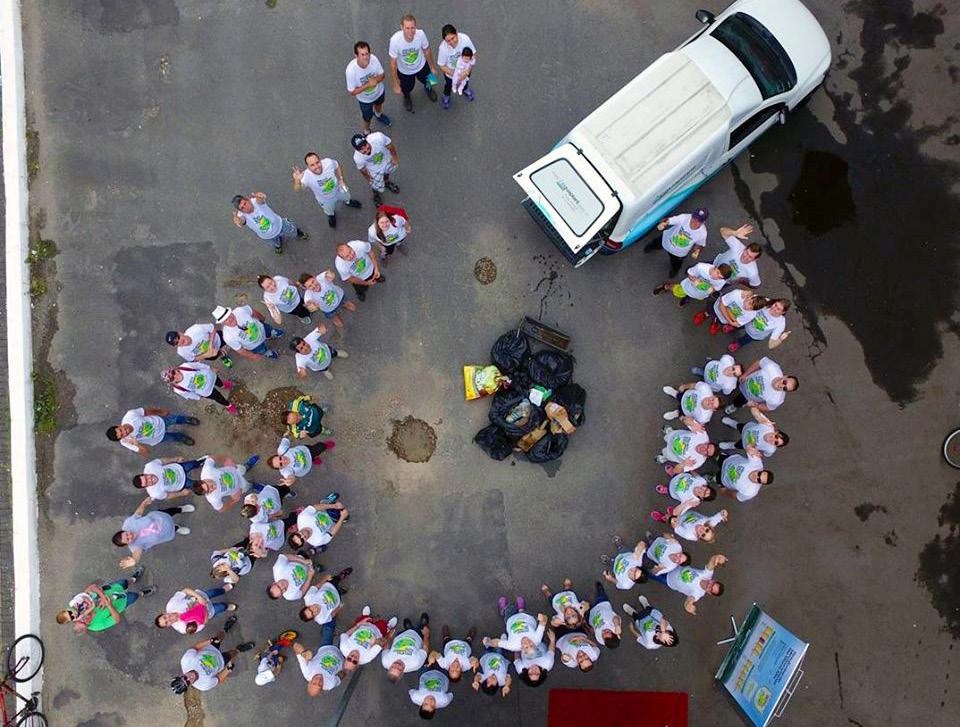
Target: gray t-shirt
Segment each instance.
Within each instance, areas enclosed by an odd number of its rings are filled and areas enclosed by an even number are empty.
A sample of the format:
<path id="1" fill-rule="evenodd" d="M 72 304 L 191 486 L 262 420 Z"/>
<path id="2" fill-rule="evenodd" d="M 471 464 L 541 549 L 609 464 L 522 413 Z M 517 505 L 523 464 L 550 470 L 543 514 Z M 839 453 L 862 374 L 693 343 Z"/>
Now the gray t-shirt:
<path id="1" fill-rule="evenodd" d="M 132 515 L 126 518 L 123 523 L 121 529 L 125 531 L 133 532 L 137 538 L 128 546 L 132 552 L 138 550 L 145 551 L 155 546 L 172 540 L 175 536 L 176 526 L 170 514 L 158 511 L 152 511 L 142 516 Z"/>

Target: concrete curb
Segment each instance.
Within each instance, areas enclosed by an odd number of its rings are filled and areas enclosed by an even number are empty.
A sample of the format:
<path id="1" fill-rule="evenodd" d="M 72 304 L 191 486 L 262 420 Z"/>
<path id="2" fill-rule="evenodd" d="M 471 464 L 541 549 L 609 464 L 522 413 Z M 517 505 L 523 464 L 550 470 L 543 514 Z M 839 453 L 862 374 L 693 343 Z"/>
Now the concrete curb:
<path id="1" fill-rule="evenodd" d="M 39 559 L 37 529 L 38 514 L 33 405 L 31 310 L 27 258 L 29 241 L 26 143 L 25 88 L 21 28 L 21 0 L 0 0 L 0 69 L 2 76 L 3 153 L 6 200 L 5 250 L 6 256 L 6 296 L 8 323 L 8 360 L 10 427 L 12 537 L 15 587 L 14 614 L 16 634 L 39 633 Z M 28 694 L 40 691 L 42 671 L 22 691 Z"/>

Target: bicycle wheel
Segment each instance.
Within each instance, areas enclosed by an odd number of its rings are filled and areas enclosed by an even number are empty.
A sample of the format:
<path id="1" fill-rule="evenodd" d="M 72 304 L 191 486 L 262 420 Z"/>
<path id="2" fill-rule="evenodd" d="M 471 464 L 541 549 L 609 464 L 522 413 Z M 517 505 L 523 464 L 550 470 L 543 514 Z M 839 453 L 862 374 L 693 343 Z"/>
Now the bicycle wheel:
<path id="1" fill-rule="evenodd" d="M 960 470 L 960 428 L 947 435 L 943 445 L 943 455 L 946 462 L 951 466 Z"/>
<path id="2" fill-rule="evenodd" d="M 40 638 L 32 634 L 24 634 L 16 639 L 7 651 L 7 672 L 15 681 L 20 683 L 30 681 L 39 672 L 44 660 L 44 645 Z"/>
<path id="3" fill-rule="evenodd" d="M 48 727 L 48 722 L 44 714 L 35 711 L 22 714 L 14 727 Z"/>

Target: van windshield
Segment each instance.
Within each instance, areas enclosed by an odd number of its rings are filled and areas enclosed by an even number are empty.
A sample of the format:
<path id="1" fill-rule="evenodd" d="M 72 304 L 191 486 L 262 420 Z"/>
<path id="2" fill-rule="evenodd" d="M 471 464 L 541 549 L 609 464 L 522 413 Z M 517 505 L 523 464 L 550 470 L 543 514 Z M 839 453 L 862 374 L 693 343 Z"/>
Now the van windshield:
<path id="1" fill-rule="evenodd" d="M 797 81 L 796 71 L 788 55 L 776 38 L 760 23 L 752 17 L 743 13 L 735 13 L 720 23 L 710 34 L 737 57 L 750 74 L 760 90 L 763 99 L 767 99 L 785 92 L 794 87 Z"/>
<path id="2" fill-rule="evenodd" d="M 603 212 L 603 204 L 599 198 L 587 184 L 573 166 L 566 159 L 557 159 L 529 175 L 529 179 L 561 217 L 565 223 L 578 237 L 584 235 Z"/>

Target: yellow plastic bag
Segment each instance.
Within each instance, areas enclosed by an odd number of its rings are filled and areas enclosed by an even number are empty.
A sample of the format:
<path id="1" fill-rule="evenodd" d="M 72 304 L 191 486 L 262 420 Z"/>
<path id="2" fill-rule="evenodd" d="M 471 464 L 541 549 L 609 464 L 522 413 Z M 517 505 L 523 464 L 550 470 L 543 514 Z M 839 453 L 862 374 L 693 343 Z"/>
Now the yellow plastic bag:
<path id="1" fill-rule="evenodd" d="M 465 398 L 469 401 L 494 394 L 502 386 L 511 380 L 502 374 L 496 366 L 468 366 L 463 367 Z"/>

